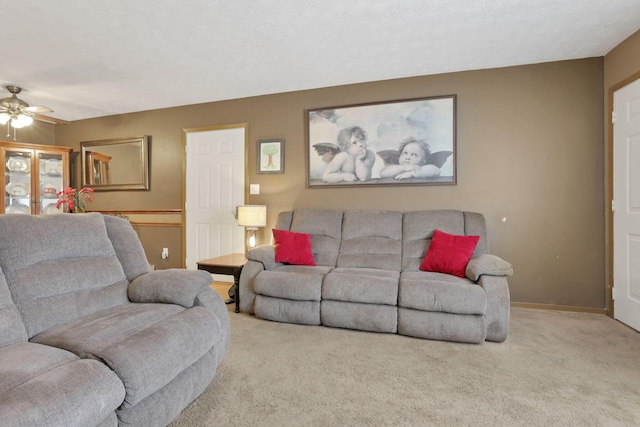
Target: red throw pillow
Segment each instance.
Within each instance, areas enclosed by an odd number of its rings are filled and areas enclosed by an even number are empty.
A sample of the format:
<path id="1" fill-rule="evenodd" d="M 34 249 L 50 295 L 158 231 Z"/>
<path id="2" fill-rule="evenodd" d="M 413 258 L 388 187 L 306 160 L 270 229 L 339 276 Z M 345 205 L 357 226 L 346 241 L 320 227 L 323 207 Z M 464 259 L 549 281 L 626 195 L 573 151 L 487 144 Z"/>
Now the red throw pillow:
<path id="1" fill-rule="evenodd" d="M 465 277 L 466 267 L 480 238 L 479 236 L 465 236 L 449 234 L 435 229 L 432 240 L 424 259 L 420 266 L 420 270 L 451 274 L 460 277 Z"/>
<path id="2" fill-rule="evenodd" d="M 309 234 L 293 232 L 284 230 L 272 229 L 275 245 L 275 261 L 290 264 L 316 266 L 313 256 L 311 246 L 311 239 Z"/>

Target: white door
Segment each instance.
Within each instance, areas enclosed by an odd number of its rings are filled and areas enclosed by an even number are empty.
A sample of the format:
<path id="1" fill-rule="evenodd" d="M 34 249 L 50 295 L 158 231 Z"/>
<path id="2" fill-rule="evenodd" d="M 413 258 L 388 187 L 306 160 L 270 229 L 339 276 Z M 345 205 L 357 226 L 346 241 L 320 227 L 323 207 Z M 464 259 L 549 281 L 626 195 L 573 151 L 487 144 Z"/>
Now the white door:
<path id="1" fill-rule="evenodd" d="M 640 79 L 614 92 L 614 198 L 615 204 L 613 237 L 614 241 L 614 317 L 633 328 L 640 331 Z"/>
<path id="2" fill-rule="evenodd" d="M 244 252 L 244 229 L 238 226 L 234 215 L 236 206 L 244 204 L 245 150 L 245 135 L 246 127 L 239 127 L 186 131 L 185 227 L 186 269 L 197 269 L 196 261 L 237 252 Z M 230 277 L 218 276 L 214 279 L 229 281 Z"/>

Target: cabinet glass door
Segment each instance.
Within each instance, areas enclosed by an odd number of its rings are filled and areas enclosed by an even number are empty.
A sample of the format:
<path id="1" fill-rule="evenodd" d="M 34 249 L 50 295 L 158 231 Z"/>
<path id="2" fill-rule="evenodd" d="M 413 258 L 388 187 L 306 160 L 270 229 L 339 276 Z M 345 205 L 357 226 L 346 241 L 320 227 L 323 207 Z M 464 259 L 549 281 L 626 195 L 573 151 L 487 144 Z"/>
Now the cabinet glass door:
<path id="1" fill-rule="evenodd" d="M 33 152 L 30 150 L 6 150 L 5 155 L 5 205 L 5 213 L 10 214 L 30 214 L 34 203 L 32 196 L 32 187 L 31 185 Z"/>
<path id="2" fill-rule="evenodd" d="M 63 213 L 62 208 L 57 210 L 56 205 L 58 199 L 57 194 L 64 189 L 64 163 L 62 154 L 45 152 L 46 151 L 37 151 L 39 171 L 39 178 L 36 186 L 38 205 L 37 214 L 44 214 Z"/>

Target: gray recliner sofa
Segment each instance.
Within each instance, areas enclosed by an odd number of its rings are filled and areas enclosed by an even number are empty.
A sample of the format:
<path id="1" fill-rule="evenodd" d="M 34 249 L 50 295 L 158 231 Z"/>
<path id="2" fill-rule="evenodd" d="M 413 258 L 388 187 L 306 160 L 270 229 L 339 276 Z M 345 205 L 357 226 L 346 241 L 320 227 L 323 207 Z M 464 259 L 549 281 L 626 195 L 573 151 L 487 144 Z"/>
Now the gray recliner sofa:
<path id="1" fill-rule="evenodd" d="M 208 386 L 229 347 L 230 327 L 228 310 L 221 297 L 210 288 L 211 275 L 203 271 L 171 270 L 150 271 L 143 248 L 134 230 L 126 220 L 96 213 L 37 216 L 0 214 L 0 426 L 163 426 L 169 423 Z"/>
<path id="2" fill-rule="evenodd" d="M 275 262 L 275 247 L 266 245 L 250 249 L 240 278 L 239 299 L 241 311 L 254 314 L 258 317 L 274 321 L 393 333 L 430 339 L 477 343 L 487 340 L 498 342 L 506 340 L 509 328 L 510 300 L 507 276 L 512 275 L 512 265 L 489 252 L 484 216 L 478 213 L 449 210 L 402 212 L 378 210 L 336 210 L 300 209 L 279 213 L 275 228 L 311 235 L 312 251 L 316 266 L 292 265 Z M 419 266 L 424 258 L 435 230 L 458 235 L 476 235 L 480 238 L 466 269 L 466 277 L 420 270 Z"/>

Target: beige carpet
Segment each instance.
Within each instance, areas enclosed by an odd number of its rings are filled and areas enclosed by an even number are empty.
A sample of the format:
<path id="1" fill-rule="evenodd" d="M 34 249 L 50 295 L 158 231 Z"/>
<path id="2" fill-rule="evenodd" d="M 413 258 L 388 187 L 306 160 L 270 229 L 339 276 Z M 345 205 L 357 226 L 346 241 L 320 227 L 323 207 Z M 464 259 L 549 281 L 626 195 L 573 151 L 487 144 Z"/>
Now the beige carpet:
<path id="1" fill-rule="evenodd" d="M 232 312 L 232 335 L 230 352 L 219 367 L 215 379 L 202 396 L 180 414 L 171 426 L 438 426 L 640 426 L 640 334 L 603 315 L 527 309 L 513 309 L 510 334 L 507 342 L 472 345 L 424 340 L 395 335 L 275 323 Z"/>

